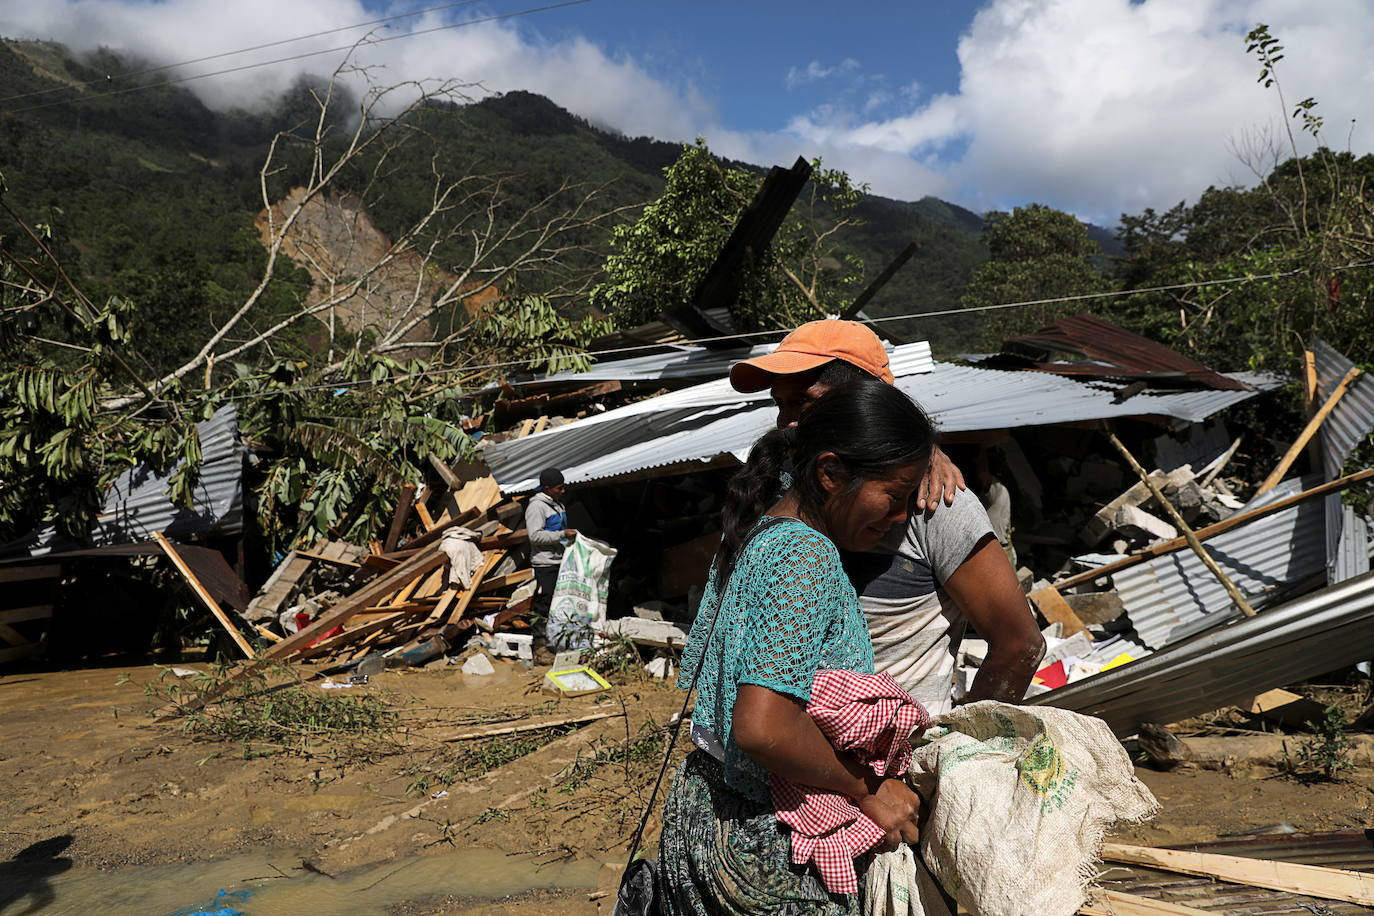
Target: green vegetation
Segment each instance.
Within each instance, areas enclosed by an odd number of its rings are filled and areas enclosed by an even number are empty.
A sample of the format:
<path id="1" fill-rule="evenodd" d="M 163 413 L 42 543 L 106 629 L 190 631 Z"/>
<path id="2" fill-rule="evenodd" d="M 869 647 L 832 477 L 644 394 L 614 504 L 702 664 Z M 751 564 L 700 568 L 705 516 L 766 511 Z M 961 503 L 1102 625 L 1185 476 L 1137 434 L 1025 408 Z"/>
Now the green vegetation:
<path id="1" fill-rule="evenodd" d="M 268 672 L 264 668 L 242 673 L 227 664 L 182 680 L 164 668 L 159 679 L 144 686 L 147 695 L 161 703 L 170 703 L 182 710 L 182 729 L 187 733 L 211 740 L 243 742 L 245 756 L 260 756 L 278 751 L 309 754 L 323 741 L 342 735 L 367 739 L 384 738 L 395 724 L 395 716 L 380 697 L 368 694 L 341 696 L 292 680 L 289 672 Z M 222 691 L 215 702 L 193 710 L 193 702 Z"/>
<path id="2" fill-rule="evenodd" d="M 1322 721 L 1306 723 L 1313 733 L 1298 740 L 1296 757 L 1289 758 L 1285 747 L 1284 769 L 1291 775 L 1299 779 L 1333 781 L 1337 780 L 1341 772 L 1355 767 L 1350 755 L 1353 745 L 1346 732 L 1346 720 L 1344 712 L 1339 706 L 1331 705 L 1324 708 Z"/>

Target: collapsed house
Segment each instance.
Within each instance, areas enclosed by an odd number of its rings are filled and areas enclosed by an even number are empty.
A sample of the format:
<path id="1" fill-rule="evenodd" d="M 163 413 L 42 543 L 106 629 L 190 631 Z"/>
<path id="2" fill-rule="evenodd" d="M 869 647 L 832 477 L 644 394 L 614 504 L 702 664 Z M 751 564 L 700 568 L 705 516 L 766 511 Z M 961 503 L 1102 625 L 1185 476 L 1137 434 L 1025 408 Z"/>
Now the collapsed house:
<path id="1" fill-rule="evenodd" d="M 897 386 L 923 406 L 940 427 L 948 451 L 967 445 L 996 448 L 1003 457 L 1019 523 L 1011 540 L 1030 567 L 1019 570 L 1036 607 L 1048 622 L 1051 648 L 1032 700 L 1102 715 L 1120 734 L 1131 734 L 1142 721 L 1171 721 L 1235 702 L 1217 698 L 1247 696 L 1374 657 L 1374 628 L 1361 627 L 1374 600 L 1368 520 L 1341 502 L 1340 491 L 1374 472 L 1339 478 L 1349 453 L 1374 427 L 1374 384 L 1351 375 L 1354 365 L 1323 342 L 1314 344 L 1313 411 L 1337 397 L 1312 429 L 1322 450 L 1322 473 L 1286 476 L 1302 445 L 1296 442 L 1277 477 L 1246 503 L 1223 474 L 1245 437 L 1233 437 L 1218 414 L 1284 383 L 1269 373 L 1219 373 L 1176 352 L 1089 316 L 1075 316 L 1008 343 L 1007 352 L 958 364 L 933 360 L 926 342 L 895 346 L 889 354 Z M 586 373 L 562 373 L 539 381 L 546 391 L 614 382 L 626 386 L 665 386 L 708 376 L 715 378 L 485 448 L 484 457 L 504 493 L 530 492 L 542 467 L 557 466 L 584 501 L 613 508 L 589 521 L 611 541 L 654 543 L 641 511 L 626 525 L 635 498 L 608 499 L 606 493 L 638 493 L 643 505 L 653 483 L 688 493 L 699 528 L 676 543 L 659 541 L 647 553 L 663 555 L 655 593 L 690 619 L 693 585 L 702 581 L 716 536 L 702 501 L 772 423 L 775 410 L 766 392 L 740 395 L 723 376 L 731 362 L 771 350 L 767 345 L 727 352 L 690 347 L 598 364 Z M 1152 466 L 1153 491 L 1102 444 L 1103 429 L 1115 427 Z M 1321 649 L 1293 657 L 1276 637 L 1285 623 L 1326 636 Z M 1217 660 L 1232 658 L 1232 668 L 1199 665 L 1196 645 L 1206 644 Z M 967 678 L 981 659 L 975 638 L 963 650 Z M 1165 701 L 1161 685 L 1179 678 L 1178 693 Z M 1242 596 L 1252 618 L 1233 601 L 1232 589 Z M 1204 538 L 1206 558 L 1187 541 Z M 1319 608 L 1321 614 L 1304 625 L 1303 612 Z M 1227 671 L 1234 687 L 1217 690 Z"/>

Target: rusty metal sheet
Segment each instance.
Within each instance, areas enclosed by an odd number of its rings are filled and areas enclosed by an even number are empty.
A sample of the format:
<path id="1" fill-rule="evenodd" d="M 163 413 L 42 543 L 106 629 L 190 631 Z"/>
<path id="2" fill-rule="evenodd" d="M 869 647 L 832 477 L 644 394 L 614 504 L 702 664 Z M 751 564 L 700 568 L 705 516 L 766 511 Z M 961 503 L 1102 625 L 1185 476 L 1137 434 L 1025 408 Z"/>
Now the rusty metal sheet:
<path id="1" fill-rule="evenodd" d="M 1009 352 L 1039 354 L 1038 368 L 1057 374 L 1138 379 L 1156 382 L 1188 383 L 1221 390 L 1247 390 L 1245 385 L 1161 344 L 1125 330 L 1092 315 L 1081 314 L 1058 320 L 1037 331 L 1008 341 L 1006 347 Z M 1051 362 L 1044 359 L 1054 352 L 1065 352 L 1080 355 L 1091 362 L 1079 363 Z"/>

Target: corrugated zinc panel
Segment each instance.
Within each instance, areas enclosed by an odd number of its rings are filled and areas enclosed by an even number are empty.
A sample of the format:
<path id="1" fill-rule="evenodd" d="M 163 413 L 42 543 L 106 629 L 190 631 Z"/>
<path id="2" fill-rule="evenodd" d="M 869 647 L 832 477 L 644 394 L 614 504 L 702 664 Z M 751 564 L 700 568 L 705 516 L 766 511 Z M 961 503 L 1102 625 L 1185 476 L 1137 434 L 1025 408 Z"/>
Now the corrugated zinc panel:
<path id="1" fill-rule="evenodd" d="M 1145 658 L 1029 700 L 1030 705 L 1049 705 L 1103 718 L 1118 736 L 1133 735 L 1144 721 L 1163 724 L 1245 701 L 1266 690 L 1320 675 L 1374 656 L 1374 572 L 1335 585 L 1183 641 Z"/>
<path id="2" fill-rule="evenodd" d="M 166 474 L 157 474 L 145 466 L 134 468 L 117 478 L 107 493 L 90 538 L 95 545 L 131 543 L 150 539 L 155 531 L 177 540 L 239 533 L 243 525 L 242 475 L 245 450 L 238 432 L 236 409 L 230 404 L 196 426 L 201 442 L 203 461 L 190 510 L 174 505 L 167 495 L 168 480 L 181 464 L 174 465 Z M 4 546 L 0 553 L 38 556 L 58 552 L 71 545 L 60 539 L 54 525 L 49 524 L 23 539 Z"/>
<path id="3" fill-rule="evenodd" d="M 1325 569 L 1326 556 L 1323 533 L 1325 513 L 1321 501 L 1310 501 L 1249 523 L 1204 541 L 1203 546 L 1252 604 L 1261 607 L 1277 600 Z M 1111 578 L 1142 643 L 1157 651 L 1178 640 L 1216 626 L 1240 614 L 1223 587 L 1191 549 L 1184 548 L 1119 571 Z M 1246 506 L 1255 509 L 1319 484 L 1316 474 L 1303 478 L 1289 478 Z"/>
<path id="4" fill-rule="evenodd" d="M 772 403 L 767 391 L 745 396 L 733 391 L 727 380 L 721 379 L 632 404 L 523 438 L 492 445 L 485 452 L 486 461 L 505 493 L 525 492 L 536 486 L 539 469 L 559 466 L 571 484 L 612 478 L 651 468 L 667 468 L 705 462 L 721 454 L 744 455 L 773 421 Z M 917 400 L 944 432 L 974 431 L 1144 415 L 1158 415 L 1196 422 L 1221 409 L 1253 396 L 1257 391 L 1206 391 L 1140 395 L 1116 402 L 1119 386 L 1102 383 L 1084 384 L 1049 374 L 981 369 L 936 362 L 933 371 L 909 373 L 898 377 L 895 385 Z M 1276 377 L 1243 372 L 1236 377 L 1264 391 L 1281 383 Z"/>
<path id="5" fill-rule="evenodd" d="M 1334 479 L 1340 475 L 1345 462 L 1357 444 L 1369 436 L 1374 427 L 1374 381 L 1367 372 L 1352 384 L 1323 423 L 1320 432 L 1324 466 L 1328 479 Z M 1313 344 L 1317 375 L 1318 403 L 1324 402 L 1347 373 L 1355 365 L 1348 358 L 1320 339 Z"/>

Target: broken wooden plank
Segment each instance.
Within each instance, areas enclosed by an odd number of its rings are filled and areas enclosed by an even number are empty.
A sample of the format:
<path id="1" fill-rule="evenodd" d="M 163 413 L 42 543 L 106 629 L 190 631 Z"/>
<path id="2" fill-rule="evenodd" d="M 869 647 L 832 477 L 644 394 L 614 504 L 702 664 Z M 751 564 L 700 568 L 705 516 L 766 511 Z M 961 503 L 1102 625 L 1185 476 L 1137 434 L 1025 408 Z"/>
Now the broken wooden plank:
<path id="1" fill-rule="evenodd" d="M 1049 624 L 1058 623 L 1062 624 L 1062 636 L 1066 638 L 1087 629 L 1085 625 L 1055 586 L 1050 586 L 1030 592 L 1029 598 Z"/>
<path id="2" fill-rule="evenodd" d="M 1159 487 L 1112 430 L 1109 422 L 1104 422 L 1103 429 L 1109 440 L 1140 479 L 1149 489 L 1155 499 L 1170 517 L 1198 558 L 1222 586 L 1235 606 L 1247 617 L 1254 617 L 1256 612 L 1231 579 L 1221 568 L 1214 558 L 1205 550 L 1193 529 L 1188 524 L 1174 505 L 1166 499 Z"/>
<path id="3" fill-rule="evenodd" d="M 1212 525 L 1197 530 L 1195 534 L 1200 541 L 1226 532 L 1249 522 L 1290 508 L 1300 503 L 1336 492 L 1374 478 L 1374 468 L 1368 468 L 1253 510 L 1238 513 Z M 1187 539 L 1180 537 L 1152 545 L 1132 555 L 1074 575 L 1054 583 L 1056 588 L 1063 589 L 1107 575 L 1188 546 Z"/>
<path id="4" fill-rule="evenodd" d="M 311 559 L 299 557 L 295 550 L 288 553 L 273 571 L 257 595 L 250 602 L 244 614 L 246 619 L 253 620 L 277 617 L 282 602 L 286 599 L 310 566 Z"/>
<path id="5" fill-rule="evenodd" d="M 42 565 L 18 566 L 0 568 L 0 583 L 36 580 L 56 577 L 61 574 L 61 564 L 44 564 Z"/>
<path id="6" fill-rule="evenodd" d="M 624 710 L 615 709 L 532 720 L 509 726 L 496 725 L 441 734 L 427 734 L 426 737 L 445 742 L 450 742 L 521 733 L 566 725 L 583 724 L 624 715 Z"/>
<path id="7" fill-rule="evenodd" d="M 428 509 L 422 501 L 416 501 L 414 508 L 417 514 L 420 518 L 422 524 L 427 532 L 433 529 L 437 524 Z"/>
<path id="8" fill-rule="evenodd" d="M 462 620 L 470 603 L 481 586 L 477 588 L 471 588 L 462 592 L 455 602 L 446 620 L 447 624 L 455 624 Z M 505 551 L 495 551 L 485 555 L 484 562 L 474 575 L 471 581 L 475 583 L 481 582 L 484 577 L 501 562 L 505 555 Z"/>
<path id="9" fill-rule="evenodd" d="M 44 604 L 10 609 L 0 610 L 0 623 L 11 624 L 18 622 L 52 618 L 53 604 Z"/>
<path id="10" fill-rule="evenodd" d="M 313 560 L 317 560 L 341 566 L 347 566 L 353 568 L 359 568 L 362 564 L 359 562 L 305 550 L 297 550 L 293 552 L 297 557 L 301 557 Z"/>
<path id="11" fill-rule="evenodd" d="M 1256 491 L 1256 495 L 1262 494 L 1277 485 L 1284 477 L 1295 460 L 1351 386 L 1363 372 L 1359 367 L 1352 367 L 1336 386 L 1323 404 L 1315 413 L 1273 470 Z"/>
<path id="12" fill-rule="evenodd" d="M 416 485 L 407 483 L 403 485 L 388 531 L 383 543 L 383 553 L 388 553 L 396 549 L 399 543 L 402 532 L 409 517 L 414 500 L 416 489 Z"/>
<path id="13" fill-rule="evenodd" d="M 1256 696 L 1246 708 L 1252 715 L 1258 715 L 1282 725 L 1299 728 L 1310 722 L 1321 722 L 1326 708 L 1320 703 L 1284 689 L 1272 689 Z"/>
<path id="14" fill-rule="evenodd" d="M 421 552 L 364 585 L 335 605 L 306 627 L 272 647 L 263 656 L 268 659 L 279 659 L 288 656 L 323 633 L 344 622 L 352 616 L 412 580 L 447 562 L 447 557 L 440 551 L 436 549 Z"/>
<path id="15" fill-rule="evenodd" d="M 521 569 L 506 575 L 483 580 L 477 585 L 475 592 L 480 593 L 487 592 L 509 586 L 523 583 L 533 578 L 533 569 Z"/>
<path id="16" fill-rule="evenodd" d="M 1080 908 L 1079 913 L 1089 916 L 1215 916 L 1213 912 L 1118 891 L 1097 888 L 1093 890 L 1088 902 Z"/>
<path id="17" fill-rule="evenodd" d="M 1163 849 L 1108 843 L 1100 854 L 1103 859 L 1235 883 L 1333 900 L 1340 900 L 1365 906 L 1374 906 L 1374 875 L 1341 869 L 1186 850 Z"/>
<path id="18" fill-rule="evenodd" d="M 256 655 L 251 646 L 220 607 L 218 601 L 212 596 L 179 555 L 170 541 L 160 532 L 154 532 L 154 537 L 158 544 L 193 591 L 244 653 L 246 657 L 252 659 Z"/>
<path id="19" fill-rule="evenodd" d="M 42 644 L 37 642 L 8 648 L 0 648 L 0 663 L 12 661 L 30 657 L 41 653 L 43 648 Z"/>

